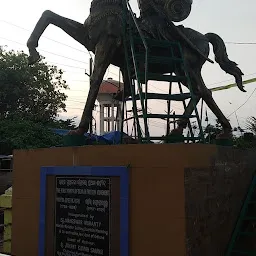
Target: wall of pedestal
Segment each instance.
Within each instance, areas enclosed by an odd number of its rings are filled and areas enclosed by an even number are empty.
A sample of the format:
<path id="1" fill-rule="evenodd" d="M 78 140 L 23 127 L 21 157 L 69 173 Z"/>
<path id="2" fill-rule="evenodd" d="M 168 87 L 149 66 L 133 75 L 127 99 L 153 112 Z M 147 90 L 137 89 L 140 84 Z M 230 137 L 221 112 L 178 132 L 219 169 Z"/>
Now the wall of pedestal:
<path id="1" fill-rule="evenodd" d="M 25 255 L 37 256 L 39 240 L 40 168 L 46 166 L 130 166 L 129 171 L 130 186 L 129 191 L 129 240 L 130 256 L 181 255 L 222 255 L 236 219 L 244 196 L 256 165 L 255 152 L 241 151 L 225 147 L 221 148 L 211 145 L 192 144 L 188 145 L 180 144 L 163 144 L 159 145 L 132 145 L 94 146 L 29 150 L 21 150 L 14 153 L 12 250 L 12 255 L 20 256 Z M 216 253 L 211 253 L 214 247 Z"/>

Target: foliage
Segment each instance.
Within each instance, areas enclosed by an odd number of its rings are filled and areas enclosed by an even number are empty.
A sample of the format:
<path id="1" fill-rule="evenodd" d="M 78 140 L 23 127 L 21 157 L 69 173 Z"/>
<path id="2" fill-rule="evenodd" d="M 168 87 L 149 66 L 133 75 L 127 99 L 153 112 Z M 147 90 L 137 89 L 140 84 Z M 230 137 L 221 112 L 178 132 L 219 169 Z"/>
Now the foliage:
<path id="1" fill-rule="evenodd" d="M 11 154 L 13 149 L 21 149 L 42 148 L 46 148 L 61 145 L 63 140 L 62 136 L 57 135 L 52 132 L 48 127 L 40 123 L 36 123 L 30 120 L 14 119 L 4 119 L 0 121 L 0 154 Z"/>
<path id="2" fill-rule="evenodd" d="M 32 66 L 28 66 L 27 61 L 28 56 L 23 52 L 8 51 L 0 46 L 0 154 L 11 154 L 13 149 L 19 149 L 42 148 L 56 146 L 62 144 L 63 137 L 53 133 L 49 128 L 67 129 L 71 129 L 75 128 L 74 119 L 58 120 L 57 118 L 60 111 L 66 111 L 65 101 L 67 97 L 63 90 L 68 89 L 68 85 L 62 77 L 63 71 L 54 66 L 49 65 L 41 59 L 40 61 Z"/>
<path id="3" fill-rule="evenodd" d="M 238 131 L 242 134 L 239 136 L 233 136 L 233 139 L 232 137 L 234 147 L 242 149 L 245 149 L 256 148 L 256 118 L 252 117 L 248 120 L 247 129 L 248 130 L 254 133 L 247 133 L 240 127 L 239 126 L 234 128 L 233 131 Z M 221 126 L 217 121 L 215 125 L 209 124 L 204 130 L 204 131 L 206 138 L 206 142 L 213 144 L 217 143 L 216 142 L 215 139 L 218 134 L 223 130 Z"/>
<path id="4" fill-rule="evenodd" d="M 236 129 L 240 131 L 242 135 L 238 137 L 234 137 L 234 143 L 237 148 L 245 149 L 256 148 L 256 118 L 254 117 L 249 117 L 246 124 L 246 128 L 248 132 L 246 132 L 242 129 L 239 127 Z"/>
<path id="5" fill-rule="evenodd" d="M 73 117 L 72 119 L 68 119 L 64 120 L 60 119 L 56 120 L 52 120 L 43 122 L 40 123 L 48 127 L 59 129 L 75 129 L 76 127 L 75 122 Z"/>
<path id="6" fill-rule="evenodd" d="M 14 116 L 15 117 L 24 118 L 37 121 L 54 120 L 57 116 L 59 111 L 66 111 L 66 106 L 64 102 L 67 97 L 60 89 L 68 89 L 66 81 L 62 79 L 63 71 L 56 68 L 58 67 L 48 65 L 42 60 L 32 66 L 28 66 L 27 61 L 27 55 L 23 52 L 7 51 L 0 47 L 0 119 Z"/>
<path id="7" fill-rule="evenodd" d="M 246 124 L 246 129 L 253 133 L 255 136 L 256 134 L 256 118 L 252 116 L 253 117 L 249 117 Z"/>
<path id="8" fill-rule="evenodd" d="M 245 133 L 245 134 L 239 137 L 236 137 L 232 140 L 234 140 L 234 143 L 235 147 L 242 149 L 249 149 L 256 148 L 256 136 L 252 134 Z"/>
<path id="9" fill-rule="evenodd" d="M 215 143 L 215 139 L 218 134 L 221 133 L 222 129 L 220 124 L 217 122 L 215 125 L 209 124 L 205 127 L 204 132 L 205 137 L 205 141 L 209 143 Z"/>

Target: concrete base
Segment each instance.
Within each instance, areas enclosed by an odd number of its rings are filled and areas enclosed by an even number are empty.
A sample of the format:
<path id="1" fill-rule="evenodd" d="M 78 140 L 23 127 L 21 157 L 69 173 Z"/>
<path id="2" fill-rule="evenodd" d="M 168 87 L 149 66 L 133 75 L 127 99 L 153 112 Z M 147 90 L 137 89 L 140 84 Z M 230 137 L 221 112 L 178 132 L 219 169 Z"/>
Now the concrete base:
<path id="1" fill-rule="evenodd" d="M 130 224 L 129 228 L 130 236 L 130 256 L 141 256 L 170 255 L 180 256 L 189 255 L 206 256 L 215 255 L 222 255 L 231 234 L 233 226 L 238 214 L 241 201 L 227 205 L 229 211 L 234 213 L 230 218 L 232 219 L 228 227 L 221 222 L 205 226 L 206 232 L 212 234 L 210 242 L 208 237 L 202 236 L 195 237 L 195 230 L 199 232 L 201 223 L 197 221 L 200 216 L 208 223 L 205 213 L 197 211 L 203 203 L 209 189 L 209 181 L 213 180 L 216 172 L 223 173 L 228 172 L 232 179 L 238 181 L 230 188 L 229 194 L 234 193 L 242 199 L 250 182 L 256 162 L 255 152 L 239 151 L 228 147 L 220 148 L 213 145 L 191 144 L 155 144 L 143 145 L 88 146 L 84 147 L 57 148 L 33 150 L 21 150 L 14 153 L 13 211 L 12 250 L 12 255 L 21 256 L 25 255 L 38 256 L 39 203 L 40 167 L 45 166 L 126 166 L 130 165 Z M 218 196 L 226 191 L 220 188 L 222 178 L 212 184 Z M 214 206 L 212 214 L 219 214 L 218 208 Z M 219 233 L 223 234 L 221 242 L 217 238 Z M 198 250 L 200 243 L 204 245 L 203 250 Z M 202 173 L 207 174 L 207 181 L 203 178 Z M 239 177 L 243 172 L 243 180 Z M 198 244 L 192 244 L 195 240 Z M 197 253 L 193 251 L 195 246 Z M 203 235 L 205 230 L 200 231 Z"/>

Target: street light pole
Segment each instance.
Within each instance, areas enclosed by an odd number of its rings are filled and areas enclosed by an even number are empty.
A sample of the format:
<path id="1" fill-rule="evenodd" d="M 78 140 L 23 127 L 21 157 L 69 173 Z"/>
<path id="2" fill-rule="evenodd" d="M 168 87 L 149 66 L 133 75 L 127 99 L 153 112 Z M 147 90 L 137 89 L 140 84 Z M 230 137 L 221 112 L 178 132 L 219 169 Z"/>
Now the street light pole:
<path id="1" fill-rule="evenodd" d="M 93 70 L 92 72 L 93 66 L 93 62 L 92 57 L 90 57 L 89 64 L 89 74 L 86 72 L 86 71 L 85 69 L 85 73 L 88 77 L 89 76 L 89 79 L 91 77 Z M 90 134 L 94 133 L 93 132 L 93 124 L 92 126 L 93 117 L 92 117 L 90 122 L 89 129 Z"/>

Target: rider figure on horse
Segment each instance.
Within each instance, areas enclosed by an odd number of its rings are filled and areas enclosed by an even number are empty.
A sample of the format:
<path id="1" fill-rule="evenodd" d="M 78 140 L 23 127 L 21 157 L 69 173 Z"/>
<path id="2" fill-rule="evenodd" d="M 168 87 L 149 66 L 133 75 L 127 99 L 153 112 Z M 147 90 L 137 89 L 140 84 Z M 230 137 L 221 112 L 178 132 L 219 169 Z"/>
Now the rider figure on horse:
<path id="1" fill-rule="evenodd" d="M 167 25 L 173 22 L 179 22 L 185 20 L 189 15 L 191 11 L 192 0 L 138 0 L 138 1 L 142 23 L 143 25 L 148 26 L 156 32 Z M 176 32 L 177 33 L 175 25 L 173 31 L 175 36 Z M 157 38 L 156 35 L 155 33 L 154 37 Z M 177 27 L 183 27 L 182 25 Z M 163 39 L 160 36 L 159 39 Z"/>
<path id="2" fill-rule="evenodd" d="M 211 60 L 200 51 L 198 49 L 183 33 L 182 31 L 184 27 L 181 25 L 175 26 L 173 22 L 179 22 L 185 20 L 189 15 L 191 11 L 192 4 L 193 0 L 138 0 L 139 7 L 140 11 L 140 20 L 141 18 L 140 26 L 141 30 L 145 33 L 150 33 L 150 36 L 154 38 L 154 39 L 172 41 L 177 41 L 184 42 L 184 45 L 189 47 L 196 51 L 200 55 L 209 62 L 213 63 L 213 61 Z"/>

